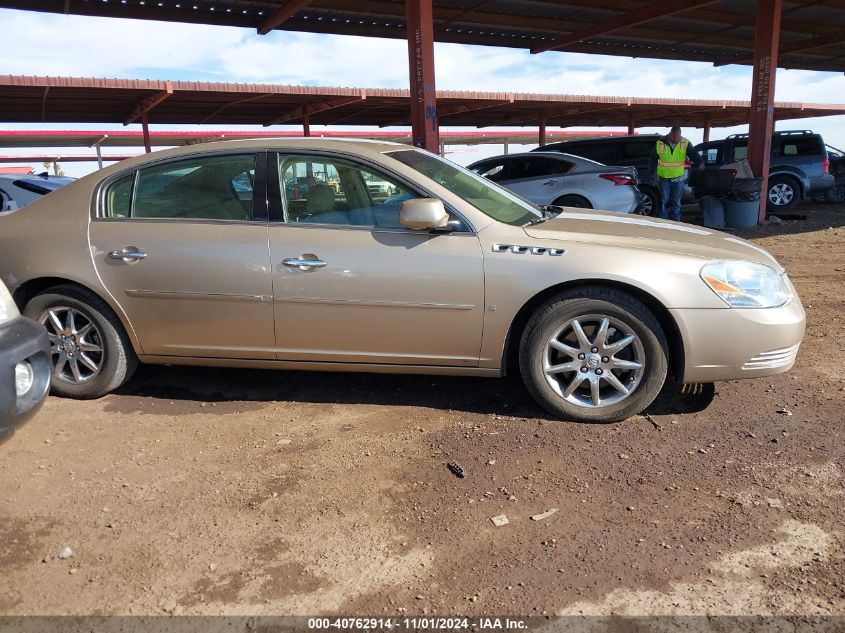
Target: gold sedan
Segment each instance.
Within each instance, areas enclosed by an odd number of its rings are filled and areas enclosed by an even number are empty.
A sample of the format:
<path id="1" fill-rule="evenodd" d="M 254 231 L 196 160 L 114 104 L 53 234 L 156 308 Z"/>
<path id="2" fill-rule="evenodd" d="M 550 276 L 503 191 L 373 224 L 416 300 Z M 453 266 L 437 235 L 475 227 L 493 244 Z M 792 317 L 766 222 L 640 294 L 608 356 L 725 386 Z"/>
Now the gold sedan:
<path id="1" fill-rule="evenodd" d="M 541 209 L 490 182 L 430 153 L 392 143 L 313 139 L 261 140 L 214 143 L 165 151 L 125 161 L 74 182 L 22 210 L 0 217 L 0 274 L 25 314 L 45 325 L 52 345 L 52 393 L 79 398 L 101 397 L 129 379 L 138 363 L 342 371 L 498 376 L 517 361 L 527 389 L 547 412 L 564 419 L 605 422 L 624 419 L 648 407 L 666 380 L 697 382 L 764 376 L 786 371 L 793 365 L 805 327 L 805 312 L 782 266 L 766 251 L 735 237 L 684 224 L 598 211 Z"/>

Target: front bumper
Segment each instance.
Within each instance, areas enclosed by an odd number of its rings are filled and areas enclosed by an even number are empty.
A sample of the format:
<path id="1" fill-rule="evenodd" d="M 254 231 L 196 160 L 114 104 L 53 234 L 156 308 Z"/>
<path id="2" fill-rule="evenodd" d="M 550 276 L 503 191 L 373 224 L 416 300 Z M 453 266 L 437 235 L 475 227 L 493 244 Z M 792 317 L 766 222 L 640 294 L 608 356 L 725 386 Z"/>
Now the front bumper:
<path id="1" fill-rule="evenodd" d="M 684 342 L 684 365 L 683 382 L 707 382 L 761 377 L 786 372 L 793 366 L 805 330 L 806 314 L 797 296 L 785 305 L 777 308 L 753 309 L 675 309 L 670 311 L 678 326 Z"/>
<path id="2" fill-rule="evenodd" d="M 36 413 L 48 393 L 51 376 L 51 363 L 47 333 L 43 327 L 25 317 L 18 317 L 0 327 L 0 444 L 11 436 L 15 430 Z M 22 361 L 28 361 L 35 375 L 32 385 L 26 393 L 20 395 L 16 394 L 15 377 L 15 366 Z"/>

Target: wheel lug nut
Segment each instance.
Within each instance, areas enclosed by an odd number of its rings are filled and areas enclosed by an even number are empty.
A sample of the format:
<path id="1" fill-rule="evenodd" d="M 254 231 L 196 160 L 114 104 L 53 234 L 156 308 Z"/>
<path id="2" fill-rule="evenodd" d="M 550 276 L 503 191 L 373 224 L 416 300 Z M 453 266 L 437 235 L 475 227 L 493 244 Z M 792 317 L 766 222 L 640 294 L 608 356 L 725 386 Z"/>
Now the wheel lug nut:
<path id="1" fill-rule="evenodd" d="M 598 352 L 598 348 L 597 347 L 593 347 L 591 350 L 592 353 L 596 353 Z"/>
<path id="2" fill-rule="evenodd" d="M 599 368 L 598 367 L 595 371 L 595 372 L 597 375 L 601 375 L 603 372 L 603 370 Z"/>
<path id="3" fill-rule="evenodd" d="M 578 355 L 578 359 L 580 360 L 584 360 L 586 357 L 587 356 L 583 353 L 579 353 Z"/>
<path id="4" fill-rule="evenodd" d="M 609 357 L 605 356 L 601 358 L 603 363 L 608 363 L 609 361 Z"/>
<path id="5" fill-rule="evenodd" d="M 585 373 L 589 370 L 588 369 L 587 367 L 581 367 L 581 372 Z"/>

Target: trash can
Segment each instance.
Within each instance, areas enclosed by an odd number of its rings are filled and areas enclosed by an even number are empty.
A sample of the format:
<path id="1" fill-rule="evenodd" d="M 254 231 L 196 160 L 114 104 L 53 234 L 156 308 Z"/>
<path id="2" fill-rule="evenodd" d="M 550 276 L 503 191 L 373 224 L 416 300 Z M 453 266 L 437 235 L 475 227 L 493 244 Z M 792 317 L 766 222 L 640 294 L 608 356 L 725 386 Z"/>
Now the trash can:
<path id="1" fill-rule="evenodd" d="M 710 195 L 706 195 L 702 197 L 700 204 L 703 215 L 703 225 L 710 228 L 725 228 L 725 212 L 723 200 L 715 196 Z"/>
<path id="2" fill-rule="evenodd" d="M 743 201 L 725 199 L 723 203 L 724 205 L 724 219 L 726 227 L 739 228 L 752 227 L 757 225 L 760 202 L 759 200 Z"/>

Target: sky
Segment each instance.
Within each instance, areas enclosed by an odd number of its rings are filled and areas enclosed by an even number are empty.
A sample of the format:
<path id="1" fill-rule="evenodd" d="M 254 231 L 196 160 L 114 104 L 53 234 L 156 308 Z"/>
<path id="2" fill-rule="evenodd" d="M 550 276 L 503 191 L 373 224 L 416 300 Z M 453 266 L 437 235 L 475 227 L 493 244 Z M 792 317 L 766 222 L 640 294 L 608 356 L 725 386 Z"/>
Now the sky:
<path id="1" fill-rule="evenodd" d="M 363 87 L 368 88 L 408 88 L 407 45 L 405 41 L 276 31 L 261 37 L 252 29 L 60 15 L 0 9 L 4 35 L 0 55 L 0 74 L 70 76 Z M 435 44 L 436 89 L 622 96 L 749 100 L 751 88 L 751 67 L 740 66 L 715 67 L 711 64 L 552 52 L 532 55 L 526 50 L 454 44 Z M 845 103 L 845 74 L 779 69 L 776 78 L 776 101 Z M 778 122 L 776 129 L 811 129 L 821 133 L 828 144 L 845 149 L 845 116 Z M 502 145 L 451 147 L 448 157 L 461 165 L 502 152 Z M 70 125 L 0 124 L 4 129 L 74 129 Z M 82 175 L 96 168 L 96 164 L 68 163 L 62 166 L 68 175 Z M 744 127 L 712 129 L 712 140 L 748 129 Z M 212 130 L 213 126 L 155 126 L 151 129 Z M 694 142 L 701 141 L 701 130 L 687 128 L 684 134 Z M 115 129 L 121 125 L 85 125 L 76 128 Z M 639 133 L 666 132 L 658 128 L 637 128 Z M 63 153 L 84 153 L 91 150 L 62 149 Z M 527 150 L 534 146 L 511 146 L 511 151 Z M 0 149 L 0 154 L 27 153 L 10 150 Z M 322 127 L 312 125 L 312 134 L 318 134 Z M 302 129 L 280 126 L 268 129 Z"/>

